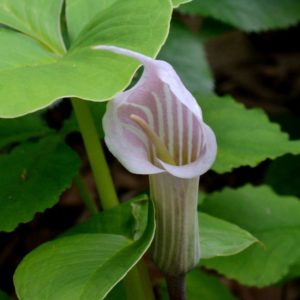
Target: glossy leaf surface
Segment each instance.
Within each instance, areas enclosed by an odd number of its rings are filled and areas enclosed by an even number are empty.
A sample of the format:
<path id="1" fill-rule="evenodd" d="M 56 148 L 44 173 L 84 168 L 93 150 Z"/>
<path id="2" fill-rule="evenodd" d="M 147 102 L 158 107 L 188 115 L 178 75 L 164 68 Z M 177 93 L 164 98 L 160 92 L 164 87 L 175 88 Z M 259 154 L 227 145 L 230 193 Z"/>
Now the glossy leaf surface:
<path id="1" fill-rule="evenodd" d="M 48 300 L 52 299 L 61 300 L 96 300 L 103 299 L 106 295 L 126 274 L 136 263 L 148 248 L 152 240 L 154 232 L 154 217 L 152 205 L 149 205 L 148 224 L 144 232 L 142 232 L 140 238 L 135 240 L 126 236 L 122 235 L 123 228 L 115 225 L 115 233 L 97 233 L 75 233 L 47 243 L 39 247 L 28 255 L 17 269 L 15 276 L 15 285 L 20 299 L 25 300 L 38 300 L 43 299 Z M 127 210 L 123 211 L 123 205 L 109 212 L 110 215 L 116 214 L 115 218 L 124 218 Z M 131 214 L 131 220 L 135 225 L 137 219 Z M 108 219 L 105 219 L 102 224 L 104 229 L 107 225 Z M 118 230 L 120 234 L 115 234 Z"/>
<path id="2" fill-rule="evenodd" d="M 117 56 L 108 53 L 92 50 L 91 46 L 99 44 L 111 44 L 133 49 L 151 56 L 155 55 L 164 41 L 167 34 L 172 8 L 168 0 L 163 0 L 145 1 L 147 0 L 105 1 L 106 5 L 98 5 L 99 1 L 93 0 L 93 16 L 89 16 L 90 10 L 85 14 L 86 8 L 91 1 L 80 1 L 79 6 L 73 1 L 66 2 L 67 20 L 72 37 L 76 35 L 76 39 L 72 40 L 69 51 L 65 54 L 55 51 L 44 46 L 40 39 L 34 35 L 27 36 L 28 24 L 34 21 L 29 16 L 48 13 L 44 22 L 46 27 L 53 31 L 53 22 L 57 24 L 60 14 L 52 15 L 42 7 L 43 0 L 31 0 L 30 6 L 27 1 L 22 4 L 26 10 L 29 17 L 17 28 L 21 33 L 4 28 L 0 29 L 0 44 L 5 46 L 0 48 L 0 117 L 14 117 L 26 114 L 48 106 L 59 98 L 72 96 L 95 101 L 101 101 L 108 100 L 128 85 L 138 63 L 125 57 Z M 0 12 L 2 16 L 6 11 L 6 0 L 0 0 Z M 52 46 L 58 49 L 53 41 Z"/>
<path id="3" fill-rule="evenodd" d="M 248 232 L 244 230 L 236 225 L 231 223 L 204 213 L 199 213 L 199 222 L 201 255 L 201 259 L 222 256 L 227 256 L 234 255 L 244 250 L 253 244 L 258 242 L 256 238 Z"/>
<path id="4" fill-rule="evenodd" d="M 10 27 L 34 38 L 40 42 L 44 47 L 53 52 L 59 54 L 63 53 L 65 48 L 64 45 L 60 30 L 60 16 L 63 3 L 63 0 L 54 0 L 50 1 L 46 0 L 13 0 L 15 1 L 7 0 L 0 0 L 0 24 L 4 24 Z"/>

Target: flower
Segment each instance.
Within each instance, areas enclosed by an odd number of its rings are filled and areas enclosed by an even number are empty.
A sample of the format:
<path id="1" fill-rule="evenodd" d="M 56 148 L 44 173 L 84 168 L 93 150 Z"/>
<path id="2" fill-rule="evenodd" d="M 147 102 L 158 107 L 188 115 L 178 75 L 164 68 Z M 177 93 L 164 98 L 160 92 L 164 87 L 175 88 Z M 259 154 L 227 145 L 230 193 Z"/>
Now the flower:
<path id="1" fill-rule="evenodd" d="M 209 169 L 214 162 L 217 149 L 215 136 L 212 130 L 204 123 L 201 110 L 195 99 L 185 87 L 171 65 L 164 61 L 156 60 L 136 52 L 118 47 L 101 45 L 93 48 L 111 51 L 118 54 L 128 56 L 141 62 L 144 67 L 144 71 L 138 83 L 129 90 L 117 94 L 115 98 L 108 103 L 106 113 L 103 119 L 103 126 L 105 134 L 105 141 L 112 154 L 132 173 L 150 175 L 150 187 L 151 197 L 155 204 L 157 228 L 152 248 L 153 260 L 164 273 L 174 275 L 185 273 L 197 264 L 200 257 L 199 236 L 197 208 L 199 177 Z"/>

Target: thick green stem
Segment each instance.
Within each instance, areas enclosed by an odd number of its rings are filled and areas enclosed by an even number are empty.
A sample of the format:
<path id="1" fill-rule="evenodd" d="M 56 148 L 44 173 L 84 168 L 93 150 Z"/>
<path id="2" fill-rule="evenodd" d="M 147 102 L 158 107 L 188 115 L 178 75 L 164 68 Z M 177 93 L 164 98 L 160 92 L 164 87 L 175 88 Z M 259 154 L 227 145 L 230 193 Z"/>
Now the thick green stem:
<path id="1" fill-rule="evenodd" d="M 98 137 L 95 125 L 87 103 L 85 101 L 78 99 L 72 99 L 72 103 L 79 126 L 83 139 L 94 177 L 98 193 L 100 197 L 103 209 L 108 209 L 117 206 L 119 203 L 108 166 L 104 154 L 100 141 Z M 124 280 L 125 287 L 128 300 L 138 300 L 140 299 L 151 300 L 155 299 L 151 285 L 150 279 L 142 259 L 128 274 Z"/>
<path id="2" fill-rule="evenodd" d="M 98 193 L 100 197 L 103 209 L 108 209 L 116 206 L 119 204 L 109 169 L 107 165 L 102 146 L 97 133 L 93 118 L 89 110 L 88 103 L 79 99 L 72 99 L 73 106 L 79 126 L 84 142 L 87 153 L 93 173 L 94 178 Z"/>
<path id="3" fill-rule="evenodd" d="M 99 211 L 99 210 L 95 202 L 92 198 L 85 184 L 79 174 L 77 174 L 74 179 L 74 181 L 79 191 L 81 198 L 92 215 L 93 214 L 97 214 Z"/>

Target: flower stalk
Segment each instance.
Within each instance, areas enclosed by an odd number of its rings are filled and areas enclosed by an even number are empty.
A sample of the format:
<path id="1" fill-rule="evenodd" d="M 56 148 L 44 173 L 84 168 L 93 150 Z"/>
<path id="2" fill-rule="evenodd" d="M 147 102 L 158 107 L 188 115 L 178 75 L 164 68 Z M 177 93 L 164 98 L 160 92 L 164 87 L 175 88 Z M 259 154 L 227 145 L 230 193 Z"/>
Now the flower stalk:
<path id="1" fill-rule="evenodd" d="M 169 298 L 172 300 L 186 300 L 186 289 L 185 274 L 181 274 L 177 276 L 166 275 L 167 286 L 169 295 Z"/>
<path id="2" fill-rule="evenodd" d="M 200 249 L 197 208 L 199 177 L 188 179 L 178 178 L 166 173 L 150 175 L 150 185 L 151 197 L 155 204 L 157 228 L 152 248 L 152 252 L 153 260 L 163 273 L 174 276 L 177 276 L 185 273 L 192 269 L 199 262 L 200 256 Z"/>
<path id="3" fill-rule="evenodd" d="M 201 110 L 195 99 L 185 87 L 171 65 L 163 61 L 156 60 L 130 50 L 112 46 L 96 46 L 95 49 L 112 51 L 117 54 L 125 55 L 140 61 L 144 66 L 144 72 L 138 83 L 130 89 L 117 95 L 114 100 L 108 102 L 107 111 L 103 119 L 103 125 L 106 143 L 109 149 L 128 170 L 137 174 L 148 174 L 150 181 L 150 191 L 156 212 L 156 231 L 152 248 L 153 260 L 167 278 L 171 299 L 185 299 L 184 282 L 184 274 L 190 270 L 200 261 L 200 250 L 197 206 L 199 178 L 210 168 L 215 159 L 217 149 L 215 136 L 211 129 L 203 122 Z"/>

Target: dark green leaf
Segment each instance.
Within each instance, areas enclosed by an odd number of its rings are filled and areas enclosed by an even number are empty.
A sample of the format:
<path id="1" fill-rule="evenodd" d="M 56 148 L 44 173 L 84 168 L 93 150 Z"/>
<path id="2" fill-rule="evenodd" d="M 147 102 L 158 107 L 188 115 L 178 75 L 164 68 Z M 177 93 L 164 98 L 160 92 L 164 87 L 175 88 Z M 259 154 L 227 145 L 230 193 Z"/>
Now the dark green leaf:
<path id="1" fill-rule="evenodd" d="M 231 32 L 235 30 L 235 28 L 228 24 L 218 20 L 212 18 L 206 17 L 208 18 L 203 18 L 201 25 L 201 29 L 198 34 L 198 35 L 202 42 L 204 42 L 212 38 L 217 37 L 226 33 Z"/>
<path id="2" fill-rule="evenodd" d="M 230 222 L 234 223 L 248 231 L 257 237 L 261 242 L 261 244 L 254 244 L 241 253 L 231 256 L 214 258 L 202 261 L 203 265 L 217 270 L 228 277 L 235 279 L 242 283 L 247 285 L 260 287 L 272 284 L 277 282 L 287 275 L 289 269 L 298 259 L 300 255 L 299 249 L 300 237 L 300 203 L 298 198 L 278 196 L 268 186 L 254 187 L 249 185 L 236 190 L 230 189 L 226 189 L 208 196 L 201 208 L 206 212 Z"/>
<path id="3" fill-rule="evenodd" d="M 250 1 L 244 0 L 196 0 L 180 7 L 180 10 L 185 13 L 196 14 L 203 16 L 207 16 L 215 18 L 246 31 L 256 31 L 283 28 L 293 25 L 300 21 L 300 2 L 293 0 L 254 0 Z"/>
<path id="4" fill-rule="evenodd" d="M 111 290 L 105 298 L 105 300 L 117 300 L 124 299 L 125 296 L 126 298 L 126 290 L 122 281 L 121 281 Z"/>
<path id="5" fill-rule="evenodd" d="M 10 298 L 6 295 L 8 294 L 6 294 L 0 290 L 0 300 L 10 300 Z"/>
<path id="6" fill-rule="evenodd" d="M 203 110 L 203 114 L 205 122 L 210 125 L 216 134 L 218 146 L 218 152 L 216 161 L 212 168 L 217 172 L 222 173 L 230 171 L 234 168 L 247 165 L 254 166 L 268 158 L 273 159 L 288 153 L 296 154 L 300 153 L 300 141 L 290 141 L 288 135 L 281 131 L 278 124 L 270 122 L 266 114 L 261 109 L 247 109 L 241 104 L 236 102 L 230 97 L 221 97 L 205 98 L 198 96 L 197 98 L 200 105 Z"/>
<path id="7" fill-rule="evenodd" d="M 171 28 L 168 38 L 159 55 L 159 58 L 168 61 L 175 69 L 188 89 L 192 92 L 197 92 L 202 95 L 207 95 L 212 94 L 214 83 L 213 79 L 206 57 L 204 49 L 198 37 L 183 26 L 177 23 L 173 22 Z"/>
<path id="8" fill-rule="evenodd" d="M 56 136 L 43 139 L 37 143 L 31 143 L 23 144 L 15 148 L 11 153 L 0 156 L 0 230 L 5 231 L 13 231 L 19 223 L 30 221 L 36 212 L 41 212 L 57 203 L 62 192 L 71 185 L 72 180 L 79 168 L 80 161 L 77 155 Z"/>
<path id="9" fill-rule="evenodd" d="M 299 256 L 296 262 L 292 264 L 290 268 L 289 267 L 289 271 L 284 278 L 283 281 L 290 281 L 292 279 L 298 278 L 300 275 L 300 256 Z"/>
<path id="10" fill-rule="evenodd" d="M 9 144 L 19 142 L 25 141 L 31 138 L 43 137 L 53 131 L 48 127 L 46 125 L 41 118 L 41 116 L 37 114 L 31 114 L 31 115 L 23 117 L 12 119 L 0 119 L 0 148 Z"/>

